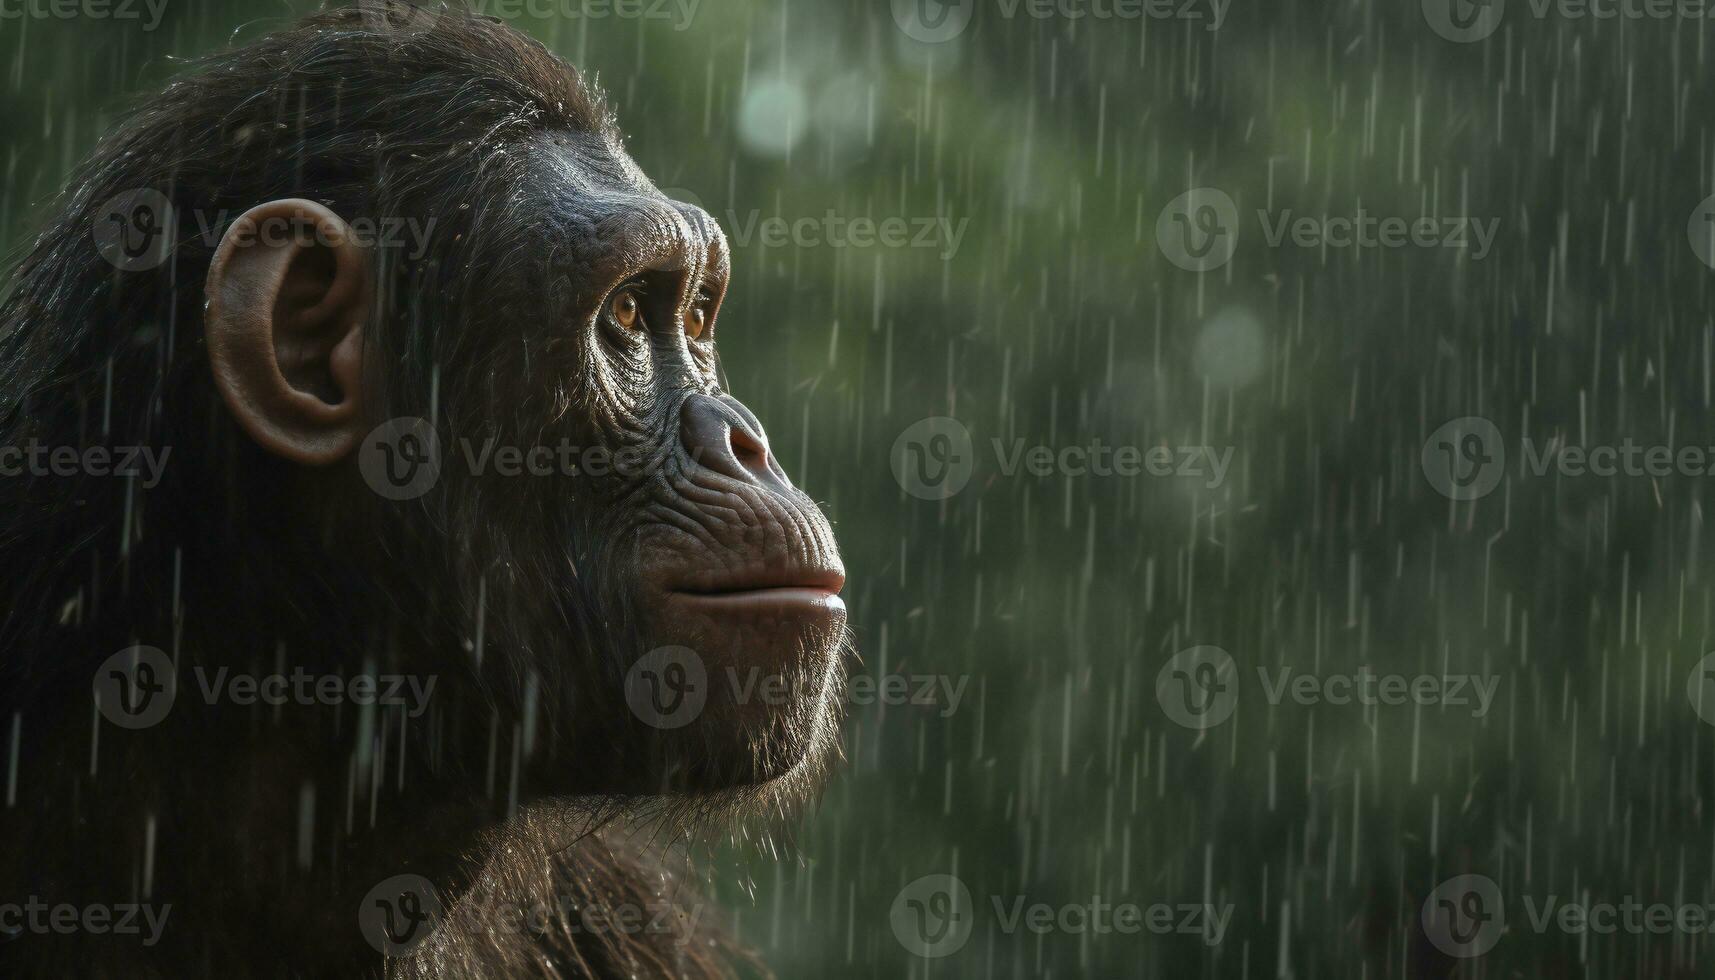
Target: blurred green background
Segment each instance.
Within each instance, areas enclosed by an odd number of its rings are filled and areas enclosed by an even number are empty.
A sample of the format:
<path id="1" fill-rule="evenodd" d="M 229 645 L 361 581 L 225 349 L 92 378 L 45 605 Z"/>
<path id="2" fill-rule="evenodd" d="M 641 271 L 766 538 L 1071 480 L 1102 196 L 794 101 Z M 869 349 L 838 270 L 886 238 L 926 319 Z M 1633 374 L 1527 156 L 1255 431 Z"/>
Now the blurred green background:
<path id="1" fill-rule="evenodd" d="M 1520 444 L 1711 446 L 1711 276 L 1687 232 L 1715 177 L 1713 20 L 1575 17 L 1514 0 L 1494 34 L 1467 44 L 1441 37 L 1417 2 L 1235 0 L 1213 31 L 1208 4 L 1153 6 L 1176 16 L 1120 16 L 1112 4 L 1067 0 L 1054 9 L 977 0 L 957 37 L 925 43 L 886 0 L 700 0 L 620 11 L 559 0 L 536 6 L 475 2 L 538 37 L 610 91 L 635 157 L 660 186 L 708 208 L 735 243 L 735 285 L 720 320 L 729 386 L 763 418 L 785 466 L 837 521 L 862 676 L 946 677 L 933 704 L 853 704 L 843 771 L 782 859 L 740 848 L 750 878 L 725 888 L 740 931 L 784 977 L 1692 977 L 1714 970 L 1708 931 L 1599 935 L 1533 928 L 1529 911 L 1548 901 L 1715 902 L 1715 826 L 1706 813 L 1715 752 L 1691 701 L 1713 622 L 1701 475 L 1573 477 L 1529 471 Z M 309 11 L 307 4 L 166 0 L 162 21 L 36 17 L 0 21 L 1 229 L 16 248 L 49 196 L 123 105 L 199 55 Z M 1493 249 L 1271 246 L 1255 213 L 1349 216 L 1493 219 Z M 1257 668 L 1324 676 L 1378 672 L 1496 678 L 1493 707 L 1271 703 Z M 1231 448 L 1226 479 L 1006 471 L 1001 445 Z M 1008 929 L 994 907 L 1026 904 L 1231 904 L 1223 934 Z M 1464 873 L 1487 875 L 1504 892 L 1506 932 L 1484 957 L 1449 957 L 1426 938 L 1419 914 L 1437 884 Z M 1232 261 L 1201 274 L 1178 267 L 1158 247 L 1157 220 L 1175 196 L 1205 185 L 1228 193 L 1243 217 Z M 1454 502 L 1424 476 L 1425 439 L 1462 415 L 1492 419 L 1511 454 L 1492 494 Z M 1204 732 L 1174 724 L 1157 695 L 1157 676 L 1177 651 L 1218 645 L 1237 663 L 1235 714 Z M 945 499 L 922 499 L 895 478 L 909 425 L 944 415 L 971 435 L 970 482 Z M 910 942 L 910 882 L 954 874 L 973 896 L 955 952 Z M 828 232 L 826 216 L 942 223 L 926 247 L 855 244 Z M 804 218 L 824 230 L 776 243 L 761 223 Z"/>

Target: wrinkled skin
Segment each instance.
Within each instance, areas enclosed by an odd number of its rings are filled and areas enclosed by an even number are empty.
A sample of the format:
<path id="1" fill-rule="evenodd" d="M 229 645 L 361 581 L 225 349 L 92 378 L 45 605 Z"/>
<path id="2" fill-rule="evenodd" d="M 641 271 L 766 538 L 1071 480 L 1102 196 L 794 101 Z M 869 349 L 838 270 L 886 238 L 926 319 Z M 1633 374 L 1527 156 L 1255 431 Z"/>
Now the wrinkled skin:
<path id="1" fill-rule="evenodd" d="M 695 940 L 485 931 L 463 895 L 501 913 L 617 894 L 684 903 L 690 893 L 644 851 L 715 821 L 786 812 L 813 793 L 837 750 L 845 628 L 842 568 L 827 519 L 786 477 L 757 419 L 721 386 L 715 343 L 725 330 L 789 328 L 722 321 L 731 268 L 726 241 L 706 212 L 664 198 L 630 159 L 610 114 L 571 70 L 507 26 L 447 11 L 427 33 L 390 35 L 349 10 L 324 12 L 189 72 L 122 122 L 78 173 L 0 302 L 0 445 L 90 443 L 89 405 L 112 406 L 105 443 L 172 450 L 160 482 L 28 476 L 0 483 L 0 731 L 18 730 L 17 803 L 0 811 L 0 893 L 85 905 L 138 897 L 173 907 L 158 946 L 111 935 L 31 935 L 0 944 L 0 975 L 36 976 L 375 975 L 383 962 L 360 933 L 355 911 L 376 883 L 404 871 L 428 878 L 455 912 L 428 946 L 390 963 L 409 975 L 730 976 L 713 915 Z M 422 710 L 204 697 L 203 683 L 218 674 L 398 675 L 436 683 Z M 168 652 L 180 694 L 163 721 L 137 730 L 92 723 L 91 680 L 110 655 L 138 643 Z M 171 189 L 177 227 L 172 263 L 118 273 L 89 246 L 104 201 L 138 187 Z M 373 490 L 365 469 L 396 419 L 423 419 L 440 441 L 440 476 L 421 496 L 392 500 Z M 306 229 L 392 217 L 427 232 L 421 254 L 390 244 L 336 249 L 309 235 L 260 249 L 236 232 L 256 210 L 304 217 Z M 496 454 L 568 446 L 613 463 L 508 476 Z M 205 241 L 197 218 L 226 230 Z"/>
<path id="2" fill-rule="evenodd" d="M 447 493 L 487 512 L 536 516 L 512 535 L 574 541 L 564 586 L 594 572 L 602 588 L 559 592 L 560 606 L 522 612 L 515 623 L 577 621 L 580 609 L 599 608 L 606 624 L 628 623 L 628 645 L 607 661 L 626 665 L 664 646 L 689 649 L 707 676 L 705 708 L 685 729 L 639 733 L 683 766 L 681 788 L 712 790 L 753 785 L 784 777 L 825 750 L 837 720 L 836 690 L 846 611 L 836 596 L 845 578 L 829 523 L 784 473 L 755 414 L 721 388 L 716 368 L 720 333 L 746 325 L 721 323 L 720 306 L 730 284 L 730 254 L 724 235 L 706 211 L 661 196 L 619 145 L 586 137 L 543 147 L 553 221 L 539 255 L 501 273 L 497 296 L 522 295 L 527 301 L 489 349 L 460 354 L 495 366 L 491 374 L 445 392 L 451 431 Z M 475 477 L 463 447 L 490 438 L 500 445 L 602 447 L 595 471 L 567 478 Z M 793 696 L 768 704 L 743 682 L 753 670 L 780 681 Z M 534 371 L 548 376 L 524 386 L 536 396 L 523 400 L 493 377 L 529 377 Z M 543 279 L 568 284 L 544 304 L 533 303 Z M 634 302 L 632 324 L 621 324 L 613 307 Z M 563 641 L 522 637 L 519 645 L 563 646 Z M 609 717 L 592 738 L 629 722 Z M 575 786 L 581 792 L 658 786 Z M 658 765 L 642 770 L 659 780 Z"/>

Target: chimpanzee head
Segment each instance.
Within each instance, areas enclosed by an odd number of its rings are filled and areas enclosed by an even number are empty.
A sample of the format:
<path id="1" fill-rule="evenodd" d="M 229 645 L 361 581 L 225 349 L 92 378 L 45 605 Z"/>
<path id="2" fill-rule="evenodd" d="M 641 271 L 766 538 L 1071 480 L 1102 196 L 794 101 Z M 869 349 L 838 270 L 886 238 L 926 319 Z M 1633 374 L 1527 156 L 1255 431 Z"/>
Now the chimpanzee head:
<path id="1" fill-rule="evenodd" d="M 62 214 L 29 254 L 0 315 L 0 421 L 10 442 L 141 444 L 169 454 L 158 483 L 28 475 L 7 485 L 9 556 L 29 565 L 13 584 L 5 634 L 28 647 L 73 639 L 91 657 L 135 642 L 175 648 L 180 667 L 281 659 L 335 671 L 375 661 L 438 677 L 462 736 L 437 742 L 441 771 L 492 784 L 496 741 L 523 793 L 773 795 L 811 784 L 836 737 L 845 622 L 843 570 L 827 519 L 784 472 L 757 417 L 723 386 L 717 344 L 725 332 L 784 326 L 733 322 L 721 309 L 732 283 L 729 246 L 704 210 L 666 198 L 637 167 L 598 92 L 533 41 L 490 19 L 443 9 L 426 28 L 329 11 L 194 70 L 142 105 L 75 177 Z"/>

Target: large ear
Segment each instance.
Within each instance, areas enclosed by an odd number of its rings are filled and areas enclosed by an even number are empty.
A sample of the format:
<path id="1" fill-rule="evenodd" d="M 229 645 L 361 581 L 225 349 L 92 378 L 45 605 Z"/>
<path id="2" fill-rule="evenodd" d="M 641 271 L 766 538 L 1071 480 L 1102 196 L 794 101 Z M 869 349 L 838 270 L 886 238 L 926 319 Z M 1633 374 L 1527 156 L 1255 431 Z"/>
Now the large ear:
<path id="1" fill-rule="evenodd" d="M 254 440 L 272 453 L 305 465 L 328 465 L 358 447 L 363 435 L 362 347 L 364 326 L 370 313 L 370 275 L 368 259 L 346 222 L 325 206 L 299 198 L 264 203 L 247 211 L 225 233 L 212 260 L 206 282 L 205 333 L 214 382 L 233 415 Z"/>

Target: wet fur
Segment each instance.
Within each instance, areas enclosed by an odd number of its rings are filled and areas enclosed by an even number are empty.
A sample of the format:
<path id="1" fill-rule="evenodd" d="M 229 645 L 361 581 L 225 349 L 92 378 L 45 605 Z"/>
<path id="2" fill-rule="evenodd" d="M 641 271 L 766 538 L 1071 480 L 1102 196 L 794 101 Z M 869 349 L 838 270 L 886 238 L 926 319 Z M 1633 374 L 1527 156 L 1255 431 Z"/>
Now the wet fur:
<path id="1" fill-rule="evenodd" d="M 544 902 L 697 901 L 693 871 L 661 856 L 759 817 L 777 834 L 816 790 L 838 752 L 840 663 L 808 667 L 825 698 L 774 732 L 741 732 L 758 760 L 797 759 L 783 776 L 758 785 L 699 792 L 658 792 L 700 749 L 683 737 L 645 731 L 605 691 L 614 691 L 643 628 L 617 582 L 634 570 L 592 506 L 547 509 L 531 487 L 455 479 L 418 503 L 409 522 L 359 486 L 303 477 L 242 436 L 211 389 L 200 332 L 202 283 L 213 247 L 184 213 L 172 262 L 150 274 L 117 273 L 95 253 L 88 230 L 103 201 L 131 187 L 169 187 L 211 216 L 280 197 L 309 196 L 344 214 L 436 218 L 437 252 L 420 262 L 382 253 L 366 363 L 385 365 L 374 414 L 382 419 L 455 398 L 469 413 L 448 423 L 460 436 L 531 440 L 561 420 L 599 415 L 601 377 L 559 370 L 584 355 L 546 343 L 484 347 L 478 335 L 425 326 L 496 318 L 495 287 L 536 268 L 542 235 L 600 236 L 600 222 L 563 221 L 531 197 L 551 159 L 605 167 L 621 141 L 613 116 L 594 87 L 533 42 L 497 23 L 446 9 L 426 34 L 387 34 L 350 11 L 329 11 L 203 63 L 136 107 L 72 177 L 46 228 L 16 264 L 0 303 L 0 444 L 172 446 L 161 485 L 96 477 L 0 479 L 0 739 L 20 720 L 19 801 L 0 812 L 0 898 L 37 893 L 82 902 L 177 901 L 202 932 L 170 934 L 153 954 L 83 936 L 0 941 L 0 973 L 17 976 L 268 976 L 379 973 L 381 960 L 355 940 L 352 909 L 371 882 L 413 868 L 454 885 L 455 907 L 427 946 L 387 967 L 392 976 L 727 977 L 759 968 L 704 914 L 691 943 L 567 930 L 489 929 L 495 919 Z M 487 657 L 465 694 L 417 724 L 382 713 L 369 746 L 353 747 L 358 719 L 331 711 L 293 717 L 289 731 L 269 709 L 176 712 L 160 727 L 91 745 L 89 682 L 96 663 L 132 642 L 159 645 L 175 659 L 184 686 L 193 666 L 267 672 L 278 663 L 345 675 L 363 668 L 467 676 L 478 593 L 487 594 Z M 641 770 L 662 783 L 572 799 L 518 802 L 503 825 L 479 785 L 492 728 L 506 751 L 521 735 L 529 685 L 540 693 L 537 766 L 572 766 L 586 784 L 608 785 Z M 332 843 L 318 834 L 313 869 L 292 870 L 292 815 L 304 784 L 318 787 L 318 825 L 355 808 L 354 831 Z M 400 834 L 365 833 L 368 807 L 406 822 Z M 547 290 L 550 312 L 588 301 L 564 282 Z M 571 749 L 588 730 L 626 733 L 600 748 Z M 148 821 L 162 862 L 142 878 Z M 363 779 L 379 787 L 380 800 L 337 792 Z"/>

